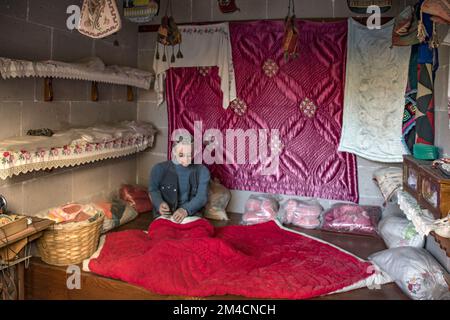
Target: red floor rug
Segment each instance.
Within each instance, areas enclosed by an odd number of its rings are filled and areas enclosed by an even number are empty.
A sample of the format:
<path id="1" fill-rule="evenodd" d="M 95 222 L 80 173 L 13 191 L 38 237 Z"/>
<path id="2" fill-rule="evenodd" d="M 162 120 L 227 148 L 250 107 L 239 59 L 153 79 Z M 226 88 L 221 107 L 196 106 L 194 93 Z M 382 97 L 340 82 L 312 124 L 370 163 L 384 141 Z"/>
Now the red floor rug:
<path id="1" fill-rule="evenodd" d="M 177 224 L 165 219 L 157 219 L 149 227 L 148 234 L 142 231 L 132 230 L 107 234 L 106 239 L 97 258 L 92 258 L 88 264 L 90 271 L 106 277 L 119 279 L 145 288 L 157 294 L 192 296 L 237 295 L 255 298 L 305 299 L 334 292 L 367 279 L 374 274 L 372 265 L 331 245 L 297 233 L 285 230 L 276 223 L 272 222 L 250 226 L 229 226 L 215 229 L 207 220 L 201 219 L 184 224 Z"/>

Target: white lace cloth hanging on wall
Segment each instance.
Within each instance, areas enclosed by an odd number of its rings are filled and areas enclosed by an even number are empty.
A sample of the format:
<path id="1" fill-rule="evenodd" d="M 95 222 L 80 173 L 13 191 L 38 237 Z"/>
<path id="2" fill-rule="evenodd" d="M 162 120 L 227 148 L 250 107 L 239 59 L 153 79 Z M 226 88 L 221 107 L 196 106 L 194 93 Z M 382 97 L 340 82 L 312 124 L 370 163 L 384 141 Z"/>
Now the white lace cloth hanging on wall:
<path id="1" fill-rule="evenodd" d="M 134 86 L 140 88 L 149 89 L 154 75 L 149 72 L 129 67 L 112 65 L 106 67 L 102 60 L 97 57 L 93 57 L 82 60 L 78 62 L 70 63 L 52 60 L 35 62 L 36 61 L 18 60 L 0 57 L 0 73 L 3 79 L 27 77 L 45 77 L 83 80 Z"/>
<path id="2" fill-rule="evenodd" d="M 230 102 L 236 98 L 236 88 L 229 29 L 228 23 L 219 23 L 221 24 L 204 25 L 198 26 L 188 25 L 178 26 L 182 36 L 181 50 L 184 57 L 176 60 L 173 64 L 169 61 L 172 53 L 172 48 L 167 47 L 166 51 L 167 61 L 162 61 L 162 56 L 164 53 L 164 47 L 158 43 L 156 45 L 155 56 L 153 66 L 156 76 L 155 89 L 159 105 L 165 100 L 164 97 L 166 73 L 170 68 L 183 67 L 205 67 L 218 66 L 221 80 L 221 89 L 223 93 L 223 108 L 227 108 Z M 159 50 L 160 55 L 159 59 L 156 59 L 156 52 Z M 177 51 L 177 46 L 173 49 Z"/>
<path id="3" fill-rule="evenodd" d="M 402 134 L 402 123 L 405 101 L 404 95 L 407 81 L 410 53 L 410 47 L 396 47 L 390 48 L 394 22 L 393 20 L 377 29 L 372 30 L 350 18 L 348 23 L 349 27 L 348 36 L 348 46 L 344 103 L 343 128 L 338 151 L 352 153 L 371 160 L 383 162 L 403 162 L 402 155 L 406 153 L 401 140 Z"/>

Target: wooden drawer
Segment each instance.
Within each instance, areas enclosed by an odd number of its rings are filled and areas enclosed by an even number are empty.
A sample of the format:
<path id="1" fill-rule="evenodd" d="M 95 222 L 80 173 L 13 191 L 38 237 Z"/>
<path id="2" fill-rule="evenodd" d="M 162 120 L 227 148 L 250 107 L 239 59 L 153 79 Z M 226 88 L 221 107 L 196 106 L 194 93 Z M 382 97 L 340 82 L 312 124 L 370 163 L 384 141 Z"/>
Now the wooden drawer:
<path id="1" fill-rule="evenodd" d="M 423 161 L 417 160 L 410 156 L 404 156 L 403 169 L 403 189 L 410 194 L 417 200 L 419 199 L 420 173 L 422 162 Z M 428 164 L 428 162 L 425 163 Z"/>
<path id="2" fill-rule="evenodd" d="M 433 168 L 430 166 L 425 166 L 420 173 L 419 186 L 419 196 L 418 200 L 420 205 L 432 212 L 435 218 L 438 219 L 446 217 L 450 210 L 450 179 L 448 179 L 437 169 Z"/>

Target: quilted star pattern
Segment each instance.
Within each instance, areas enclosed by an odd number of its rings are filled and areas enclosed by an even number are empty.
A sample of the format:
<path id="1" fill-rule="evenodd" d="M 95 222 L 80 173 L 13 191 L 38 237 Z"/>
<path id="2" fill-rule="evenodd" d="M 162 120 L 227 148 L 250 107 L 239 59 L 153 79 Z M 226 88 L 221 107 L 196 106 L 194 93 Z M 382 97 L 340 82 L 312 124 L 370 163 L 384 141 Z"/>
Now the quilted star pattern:
<path id="1" fill-rule="evenodd" d="M 167 73 L 169 132 L 179 128 L 184 128 L 193 133 L 195 121 L 202 121 L 202 132 L 213 129 L 221 132 L 227 156 L 230 150 L 226 144 L 227 131 L 241 130 L 240 137 L 248 130 L 266 130 L 267 137 L 256 142 L 246 142 L 246 151 L 253 146 L 263 146 L 267 142 L 267 149 L 279 153 L 276 169 L 269 175 L 263 174 L 267 161 L 252 163 L 248 152 L 235 152 L 232 163 L 207 164 L 212 176 L 218 178 L 229 189 L 322 198 L 358 202 L 356 157 L 349 153 L 337 151 L 342 128 L 347 30 L 347 22 L 323 23 L 313 23 L 305 21 L 297 21 L 299 31 L 299 45 L 302 49 L 297 59 L 284 61 L 282 43 L 284 27 L 282 21 L 259 21 L 255 22 L 230 22 L 232 52 L 238 98 L 226 110 L 221 106 L 220 76 L 217 67 L 213 67 L 205 79 L 195 68 L 173 68 Z M 273 142 L 271 138 L 275 129 L 279 136 L 279 142 Z"/>

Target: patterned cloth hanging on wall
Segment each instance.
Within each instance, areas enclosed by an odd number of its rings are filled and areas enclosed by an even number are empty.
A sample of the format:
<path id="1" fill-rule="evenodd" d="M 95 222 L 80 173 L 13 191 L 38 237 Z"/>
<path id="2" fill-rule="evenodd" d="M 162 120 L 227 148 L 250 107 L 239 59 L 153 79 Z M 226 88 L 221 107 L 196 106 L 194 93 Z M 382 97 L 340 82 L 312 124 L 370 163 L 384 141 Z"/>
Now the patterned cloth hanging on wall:
<path id="1" fill-rule="evenodd" d="M 416 126 L 416 143 L 432 145 L 434 144 L 435 131 L 434 116 L 434 80 L 439 64 L 438 49 L 432 45 L 432 38 L 434 34 L 434 24 L 429 14 L 422 12 L 421 15 L 421 22 L 426 31 L 426 36 L 423 41 L 419 46 L 418 61 L 418 84 L 417 99 Z M 423 4 L 423 0 L 419 1 Z"/>
<path id="2" fill-rule="evenodd" d="M 120 14 L 117 7 L 116 0 L 84 0 L 83 3 L 78 29 L 80 33 L 92 38 L 102 38 L 112 34 L 120 30 L 122 25 Z"/>
<path id="3" fill-rule="evenodd" d="M 411 52 L 408 75 L 408 82 L 406 91 L 405 96 L 405 105 L 402 130 L 403 142 L 405 144 L 405 148 L 411 153 L 413 152 L 413 145 L 415 144 L 416 134 L 416 123 L 415 119 L 417 103 L 417 87 L 418 83 L 417 76 L 418 48 L 418 44 L 411 47 Z"/>
<path id="4" fill-rule="evenodd" d="M 349 28 L 347 52 L 347 62 L 343 127 L 339 148 L 339 151 L 350 152 L 373 161 L 386 162 L 402 162 L 405 151 L 402 141 L 402 119 L 404 111 L 404 94 L 407 83 L 410 52 L 410 47 L 397 47 L 390 48 L 394 21 L 392 20 L 378 29 L 372 30 L 350 18 L 348 22 Z"/>
<path id="5" fill-rule="evenodd" d="M 286 62 L 281 44 L 284 31 L 283 21 L 259 21 L 245 23 L 231 23 L 230 27 L 234 69 L 236 78 L 237 96 L 227 109 L 222 108 L 222 96 L 217 67 L 206 70 L 202 68 L 172 68 L 167 73 L 167 99 L 169 118 L 169 132 L 183 127 L 194 134 L 194 121 L 202 121 L 203 133 L 208 129 L 217 129 L 224 137 L 229 138 L 228 128 L 240 130 L 240 137 L 251 129 L 267 129 L 266 141 L 259 139 L 259 146 L 265 146 L 270 150 L 279 151 L 279 165 L 273 175 L 262 175 L 265 164 L 258 161 L 252 165 L 248 152 L 238 153 L 241 164 L 209 164 L 212 176 L 217 177 L 229 189 L 288 194 L 358 202 L 356 157 L 348 153 L 337 152 L 342 122 L 347 26 L 347 22 L 323 23 L 296 21 L 299 31 L 299 44 L 302 48 L 297 59 Z M 278 139 L 269 139 L 270 130 L 279 130 Z M 169 138 L 169 150 L 172 145 Z"/>

